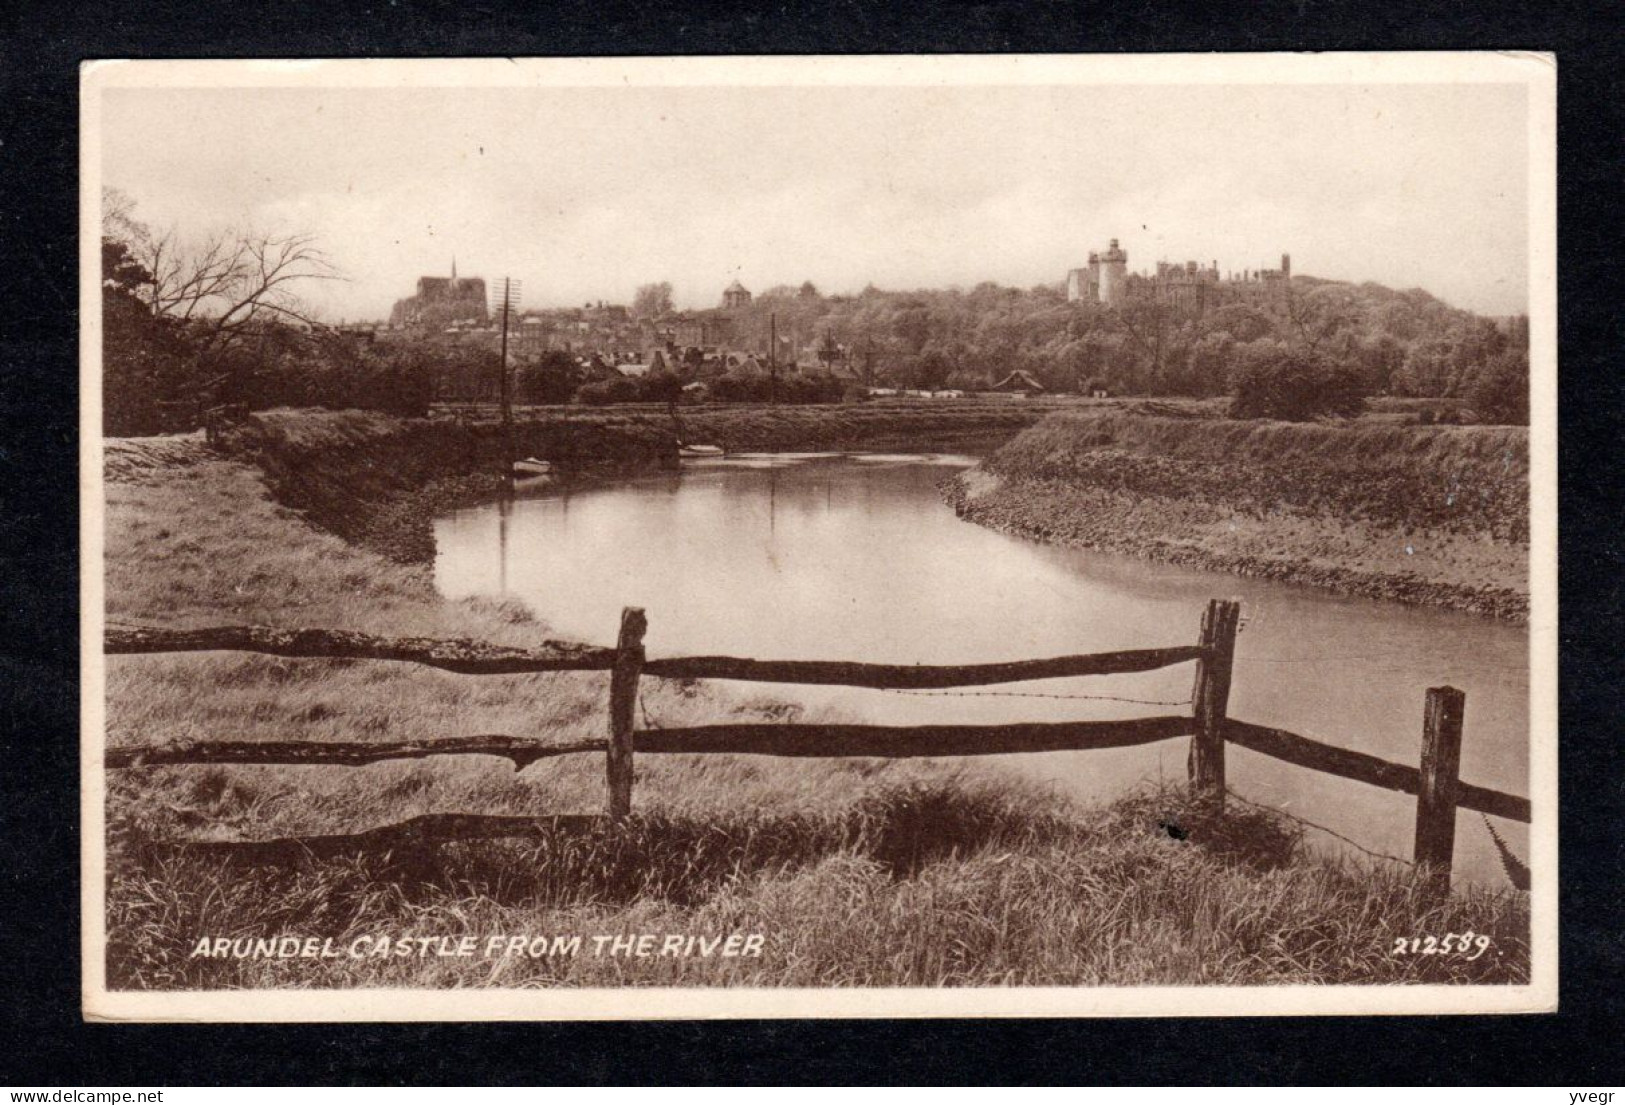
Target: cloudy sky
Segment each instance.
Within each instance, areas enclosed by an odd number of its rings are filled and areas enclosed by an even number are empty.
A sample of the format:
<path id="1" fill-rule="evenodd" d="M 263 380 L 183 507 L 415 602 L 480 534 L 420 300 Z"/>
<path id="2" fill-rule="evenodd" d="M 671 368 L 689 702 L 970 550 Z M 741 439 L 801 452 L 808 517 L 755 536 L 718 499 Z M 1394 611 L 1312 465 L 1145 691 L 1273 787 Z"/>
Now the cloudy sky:
<path id="1" fill-rule="evenodd" d="M 712 306 L 735 276 L 752 289 L 812 279 L 823 291 L 1057 282 L 1115 235 L 1138 271 L 1161 259 L 1217 261 L 1224 270 L 1273 266 L 1289 251 L 1297 273 L 1426 289 L 1454 304 L 1497 315 L 1528 309 L 1526 95 L 1522 85 L 1232 86 L 394 89 L 108 89 L 103 105 L 103 183 L 128 192 L 145 222 L 196 233 L 226 222 L 312 231 L 349 280 L 319 289 L 318 307 L 332 319 L 382 318 L 419 275 L 448 273 L 522 278 L 527 306 L 629 301 L 638 283 L 671 280 L 679 306 Z"/>

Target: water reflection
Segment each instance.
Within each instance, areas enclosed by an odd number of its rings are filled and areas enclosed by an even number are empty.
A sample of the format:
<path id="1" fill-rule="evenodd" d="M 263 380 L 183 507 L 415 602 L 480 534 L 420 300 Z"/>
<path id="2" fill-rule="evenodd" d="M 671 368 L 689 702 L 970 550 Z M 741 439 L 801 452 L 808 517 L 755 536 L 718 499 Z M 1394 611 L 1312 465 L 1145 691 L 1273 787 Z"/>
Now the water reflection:
<path id="1" fill-rule="evenodd" d="M 968 458 L 811 455 L 712 459 L 669 472 L 565 491 L 550 489 L 442 518 L 437 524 L 437 581 L 445 594 L 503 593 L 519 597 L 561 634 L 601 643 L 612 641 L 622 605 L 642 605 L 649 611 L 651 656 L 697 653 L 931 663 L 974 662 L 1193 642 L 1208 598 L 1237 598 L 1244 606 L 1231 713 L 1403 762 L 1417 760 L 1425 688 L 1450 682 L 1468 693 L 1462 775 L 1474 782 L 1527 794 L 1527 648 L 1524 630 L 1463 615 L 1350 599 L 1296 587 L 1034 544 L 962 522 L 942 502 L 935 485 Z M 775 693 L 856 718 L 894 723 L 1116 717 L 1183 711 L 1191 690 L 1192 670 L 1188 665 L 1152 673 L 944 692 L 893 693 L 835 688 L 775 688 Z M 1229 776 L 1241 794 L 1307 816 L 1380 851 L 1408 856 L 1414 799 L 1280 764 L 1234 748 Z M 1107 796 L 1143 779 L 1184 777 L 1183 741 L 1132 749 L 998 758 L 1080 796 Z M 1499 878 L 1493 847 L 1476 815 L 1462 815 L 1457 868 L 1469 877 Z M 1504 826 L 1503 835 L 1526 856 L 1524 826 Z"/>

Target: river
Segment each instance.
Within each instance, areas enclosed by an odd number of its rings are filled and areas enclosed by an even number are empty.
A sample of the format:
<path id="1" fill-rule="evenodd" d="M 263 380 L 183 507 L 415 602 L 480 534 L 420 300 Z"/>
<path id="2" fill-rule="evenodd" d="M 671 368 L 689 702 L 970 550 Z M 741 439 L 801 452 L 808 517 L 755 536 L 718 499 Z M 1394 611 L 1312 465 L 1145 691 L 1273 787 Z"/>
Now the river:
<path id="1" fill-rule="evenodd" d="M 963 663 L 1194 643 L 1209 598 L 1238 598 L 1243 617 L 1229 714 L 1403 762 L 1418 762 L 1425 688 L 1449 683 L 1467 692 L 1462 778 L 1521 795 L 1528 793 L 1528 654 L 1526 629 L 1454 612 L 1342 597 L 1311 589 L 1038 544 L 961 522 L 937 494 L 937 483 L 973 457 L 775 454 L 688 461 L 679 471 L 525 494 L 437 519 L 436 583 L 447 597 L 500 593 L 520 598 L 560 636 L 612 644 L 623 605 L 646 607 L 650 657 L 703 653 L 782 659 L 841 659 L 907 663 Z M 775 696 L 808 704 L 817 716 L 889 723 L 1087 719 L 1183 712 L 1191 694 L 1192 664 L 1157 672 L 939 692 L 896 693 L 842 688 L 772 687 Z M 1373 851 L 1409 857 L 1415 798 L 1287 765 L 1231 745 L 1227 779 L 1239 795 L 1312 821 Z M 1124 749 L 989 758 L 1085 800 L 1108 798 L 1144 781 L 1184 779 L 1186 740 Z M 1478 813 L 1458 814 L 1456 881 L 1504 882 L 1495 851 Z M 1497 830 L 1527 861 L 1527 826 L 1500 821 Z M 1348 847 L 1329 833 L 1311 831 L 1310 838 L 1330 851 Z"/>

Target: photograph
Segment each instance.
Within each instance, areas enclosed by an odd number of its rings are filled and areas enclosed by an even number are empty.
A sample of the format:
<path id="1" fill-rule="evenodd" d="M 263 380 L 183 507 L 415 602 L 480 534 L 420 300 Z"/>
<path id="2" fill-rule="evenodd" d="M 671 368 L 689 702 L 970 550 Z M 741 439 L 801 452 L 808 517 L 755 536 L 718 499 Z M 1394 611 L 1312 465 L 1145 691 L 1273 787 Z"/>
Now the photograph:
<path id="1" fill-rule="evenodd" d="M 288 1021 L 1534 1013 L 1557 1004 L 1556 64 L 1549 53 L 1411 53 L 91 61 L 81 68 L 82 1008 L 91 1020 Z"/>

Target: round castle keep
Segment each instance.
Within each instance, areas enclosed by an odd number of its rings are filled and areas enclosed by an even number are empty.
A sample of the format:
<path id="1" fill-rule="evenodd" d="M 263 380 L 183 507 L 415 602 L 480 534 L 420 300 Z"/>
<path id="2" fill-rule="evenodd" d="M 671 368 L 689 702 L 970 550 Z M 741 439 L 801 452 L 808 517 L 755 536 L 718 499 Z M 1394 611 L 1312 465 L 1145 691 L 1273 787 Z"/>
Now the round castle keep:
<path id="1" fill-rule="evenodd" d="M 1087 302 L 1116 307 L 1131 299 L 1159 298 L 1199 314 L 1207 308 L 1239 299 L 1269 298 L 1281 295 L 1291 278 L 1290 255 L 1282 253 L 1280 269 L 1249 270 L 1239 277 L 1222 278 L 1217 259 L 1207 267 L 1194 260 L 1181 263 L 1158 262 L 1154 272 L 1131 275 L 1127 268 L 1128 254 L 1114 237 L 1106 250 L 1089 252 L 1087 267 L 1068 270 L 1065 292 L 1068 302 Z"/>

